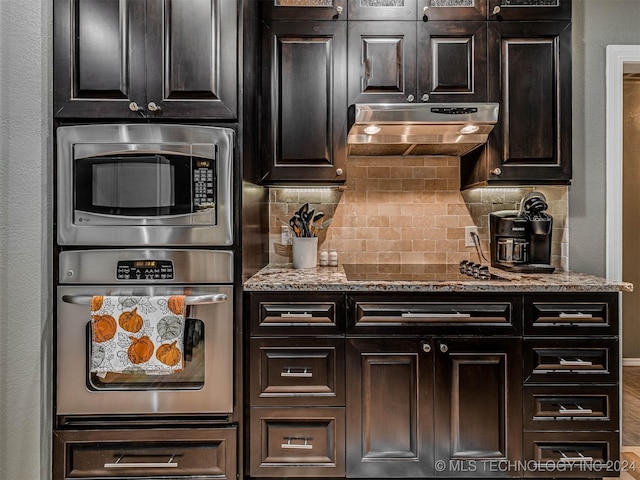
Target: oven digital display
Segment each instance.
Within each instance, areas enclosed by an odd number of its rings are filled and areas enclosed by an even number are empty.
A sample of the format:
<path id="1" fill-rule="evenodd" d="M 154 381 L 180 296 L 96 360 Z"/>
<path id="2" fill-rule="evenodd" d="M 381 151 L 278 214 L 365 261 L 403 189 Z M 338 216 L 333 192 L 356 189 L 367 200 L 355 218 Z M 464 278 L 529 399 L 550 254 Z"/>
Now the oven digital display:
<path id="1" fill-rule="evenodd" d="M 173 262 L 168 260 L 133 260 L 131 261 L 117 261 L 116 279 L 126 281 L 137 281 L 174 280 L 174 269 Z"/>

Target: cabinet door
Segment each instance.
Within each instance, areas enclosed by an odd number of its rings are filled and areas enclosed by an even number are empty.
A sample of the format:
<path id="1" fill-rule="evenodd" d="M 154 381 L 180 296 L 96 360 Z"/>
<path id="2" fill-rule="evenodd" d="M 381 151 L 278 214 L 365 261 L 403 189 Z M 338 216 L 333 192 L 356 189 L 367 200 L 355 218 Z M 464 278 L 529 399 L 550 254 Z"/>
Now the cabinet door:
<path id="1" fill-rule="evenodd" d="M 145 113 L 149 117 L 227 118 L 231 119 L 237 117 L 237 0 L 147 0 L 147 91 Z"/>
<path id="2" fill-rule="evenodd" d="M 445 477 L 472 476 L 495 476 L 490 460 L 518 461 L 522 459 L 522 389 L 521 356 L 519 340 L 506 338 L 476 338 L 470 339 L 443 338 L 435 340 L 435 411 L 435 461 L 442 461 L 445 468 L 437 475 Z M 515 476 L 520 472 L 514 471 L 505 474 Z"/>
<path id="3" fill-rule="evenodd" d="M 376 478 L 427 477 L 433 475 L 433 428 L 432 423 L 433 391 L 432 386 L 433 364 L 432 354 L 424 351 L 428 343 L 415 339 L 348 339 L 346 360 L 347 370 L 347 476 Z"/>
<path id="4" fill-rule="evenodd" d="M 440 0 L 418 0 L 418 19 L 423 21 L 442 20 L 486 20 L 486 0 L 450 0 L 446 1 Z"/>
<path id="5" fill-rule="evenodd" d="M 342 183 L 347 179 L 345 174 L 347 115 L 346 90 L 346 22 L 273 22 L 263 25 L 262 80 L 262 152 L 265 172 L 262 179 L 263 184 L 297 184 Z"/>
<path id="6" fill-rule="evenodd" d="M 98 118 L 138 118 L 140 114 L 129 109 L 130 101 L 145 102 L 145 52 L 144 47 L 145 25 L 145 1 L 109 0 L 54 0 L 54 96 L 54 116 L 61 118 L 75 117 Z"/>
<path id="7" fill-rule="evenodd" d="M 345 7 L 347 0 L 261 0 L 262 12 L 262 18 L 270 20 L 346 20 L 347 14 Z"/>
<path id="8" fill-rule="evenodd" d="M 409 102 L 414 101 L 416 93 L 416 22 L 388 22 L 384 21 L 374 22 L 365 21 L 363 22 L 349 22 L 348 43 L 349 70 L 348 75 L 349 104 L 358 103 L 393 102 Z"/>
<path id="9" fill-rule="evenodd" d="M 487 100 L 487 59 L 486 22 L 480 21 L 458 22 L 418 22 L 418 100 L 433 102 L 479 102 Z"/>
<path id="10" fill-rule="evenodd" d="M 571 28 L 568 22 L 492 22 L 489 26 L 489 84 L 490 100 L 501 103 L 499 120 L 489 140 L 489 180 L 566 184 L 571 177 Z"/>
<path id="11" fill-rule="evenodd" d="M 571 0 L 488 0 L 488 16 L 489 20 L 503 21 L 504 20 L 571 20 Z"/>

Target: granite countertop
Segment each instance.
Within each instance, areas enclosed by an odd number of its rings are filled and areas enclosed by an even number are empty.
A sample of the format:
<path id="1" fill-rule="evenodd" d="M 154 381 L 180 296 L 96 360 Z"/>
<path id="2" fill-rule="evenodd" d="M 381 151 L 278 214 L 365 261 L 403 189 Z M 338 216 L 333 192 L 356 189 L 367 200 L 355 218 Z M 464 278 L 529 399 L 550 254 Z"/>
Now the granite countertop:
<path id="1" fill-rule="evenodd" d="M 500 280 L 478 280 L 470 279 L 441 281 L 427 280 L 348 280 L 344 268 L 340 265 L 336 267 L 320 267 L 305 269 L 293 269 L 291 264 L 269 264 L 247 280 L 244 284 L 244 291 L 380 291 L 425 292 L 433 291 L 450 292 L 620 292 L 629 292 L 633 290 L 633 285 L 627 282 L 615 281 L 587 274 L 563 271 L 546 274 L 518 274 L 491 268 L 491 272 L 504 278 Z"/>

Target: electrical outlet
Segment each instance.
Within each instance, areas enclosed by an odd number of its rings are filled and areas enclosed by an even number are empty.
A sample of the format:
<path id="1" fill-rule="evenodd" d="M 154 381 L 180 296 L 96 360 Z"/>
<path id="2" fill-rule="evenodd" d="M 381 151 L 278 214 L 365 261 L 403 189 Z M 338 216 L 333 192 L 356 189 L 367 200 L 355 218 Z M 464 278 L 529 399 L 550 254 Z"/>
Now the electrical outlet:
<path id="1" fill-rule="evenodd" d="M 474 247 L 475 245 L 474 238 L 472 234 L 478 234 L 478 227 L 476 226 L 466 226 L 465 229 L 465 246 L 468 247 Z"/>
<path id="2" fill-rule="evenodd" d="M 291 245 L 292 243 L 292 233 L 290 228 L 286 226 L 282 225 L 281 228 L 281 244 L 284 245 Z"/>

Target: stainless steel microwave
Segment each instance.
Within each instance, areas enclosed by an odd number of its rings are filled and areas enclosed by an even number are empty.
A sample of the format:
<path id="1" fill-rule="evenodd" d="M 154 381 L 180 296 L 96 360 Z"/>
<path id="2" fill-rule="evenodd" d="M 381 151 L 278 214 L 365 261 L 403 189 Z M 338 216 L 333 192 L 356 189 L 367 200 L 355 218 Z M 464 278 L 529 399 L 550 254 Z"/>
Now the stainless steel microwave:
<path id="1" fill-rule="evenodd" d="M 187 125 L 129 124 L 93 124 L 58 127 L 57 132 L 57 239 L 59 245 L 128 246 L 154 245 L 159 246 L 186 246 L 191 245 L 228 246 L 233 244 L 233 199 L 232 190 L 234 131 L 228 128 Z"/>

